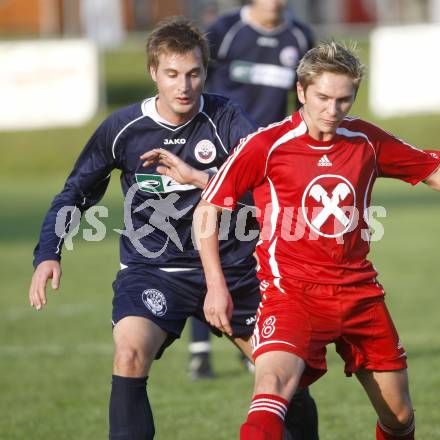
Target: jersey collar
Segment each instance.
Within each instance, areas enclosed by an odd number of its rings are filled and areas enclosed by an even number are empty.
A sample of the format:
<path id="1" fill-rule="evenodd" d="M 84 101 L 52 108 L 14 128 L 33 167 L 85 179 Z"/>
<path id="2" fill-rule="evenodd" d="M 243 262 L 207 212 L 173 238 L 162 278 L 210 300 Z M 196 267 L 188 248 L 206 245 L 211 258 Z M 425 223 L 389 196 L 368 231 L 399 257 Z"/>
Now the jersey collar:
<path id="1" fill-rule="evenodd" d="M 158 96 L 154 96 L 143 101 L 141 106 L 143 115 L 149 117 L 158 124 L 172 130 L 178 128 L 180 128 L 190 123 L 197 115 L 203 111 L 204 105 L 204 98 L 201 94 L 199 110 L 190 120 L 185 123 L 180 125 L 176 125 L 171 123 L 165 119 L 158 113 L 156 105 L 156 101 Z"/>
<path id="2" fill-rule="evenodd" d="M 275 35 L 285 30 L 288 26 L 287 22 L 289 15 L 285 10 L 283 16 L 283 21 L 280 25 L 273 29 L 269 29 L 257 24 L 251 20 L 250 15 L 250 7 L 251 6 L 247 5 L 242 7 L 240 11 L 240 15 L 241 21 L 259 33 L 263 34 L 268 36 Z"/>

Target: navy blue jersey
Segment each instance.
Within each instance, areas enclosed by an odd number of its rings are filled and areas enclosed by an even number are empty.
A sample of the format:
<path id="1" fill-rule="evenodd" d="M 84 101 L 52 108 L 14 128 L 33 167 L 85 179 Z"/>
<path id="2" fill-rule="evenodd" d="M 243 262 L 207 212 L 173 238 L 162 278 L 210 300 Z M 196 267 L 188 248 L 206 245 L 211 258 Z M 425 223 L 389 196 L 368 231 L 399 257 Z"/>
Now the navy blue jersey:
<path id="1" fill-rule="evenodd" d="M 288 91 L 294 88 L 296 80 L 296 68 L 299 61 L 305 53 L 314 44 L 310 29 L 303 24 L 286 15 L 284 23 L 270 32 L 251 23 L 248 17 L 249 7 L 245 6 L 241 10 L 224 15 L 212 24 L 208 29 L 207 36 L 210 42 L 211 62 L 208 72 L 207 89 L 208 91 L 226 96 L 238 103 L 247 111 L 261 127 L 282 119 L 286 116 Z"/>
<path id="2" fill-rule="evenodd" d="M 102 123 L 88 142 L 78 159 L 61 193 L 56 196 L 44 221 L 39 242 L 34 252 L 34 266 L 45 260 L 60 260 L 63 234 L 56 230 L 57 213 L 64 207 L 73 207 L 81 213 L 101 200 L 106 190 L 112 169 L 119 169 L 121 185 L 125 198 L 125 227 L 120 240 L 120 258 L 123 265 L 138 263 L 166 267 L 201 267 L 198 253 L 194 246 L 191 234 L 193 212 L 200 199 L 201 190 L 191 185 L 181 185 L 166 176 L 162 176 L 156 172 L 157 163 L 144 169 L 140 155 L 152 149 L 161 147 L 170 151 L 198 170 L 216 170 L 226 159 L 231 149 L 244 137 L 254 130 L 253 124 L 239 107 L 227 99 L 216 95 L 203 94 L 199 111 L 189 122 L 178 126 L 169 125 L 157 112 L 154 97 L 115 112 Z M 220 242 L 222 262 L 225 266 L 234 265 L 251 257 L 255 246 L 255 240 L 239 241 L 235 240 L 236 213 L 233 213 L 230 225 L 226 222 L 223 230 L 225 239 Z M 258 229 L 251 216 L 240 215 L 241 223 L 248 221 Z M 65 222 L 66 231 L 74 215 L 69 215 Z"/>

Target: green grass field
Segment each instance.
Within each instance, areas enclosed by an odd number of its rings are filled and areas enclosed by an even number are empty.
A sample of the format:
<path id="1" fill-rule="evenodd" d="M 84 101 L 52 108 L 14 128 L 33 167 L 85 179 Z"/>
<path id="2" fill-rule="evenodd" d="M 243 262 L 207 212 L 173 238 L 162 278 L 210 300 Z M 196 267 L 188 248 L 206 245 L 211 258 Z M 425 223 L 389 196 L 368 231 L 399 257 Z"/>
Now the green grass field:
<path id="1" fill-rule="evenodd" d="M 108 231 L 105 241 L 85 243 L 79 233 L 74 240 L 74 251 L 64 252 L 61 293 L 49 293 L 49 304 L 44 311 L 37 313 L 28 306 L 27 292 L 32 270 L 32 251 L 37 239 L 41 222 L 52 196 L 60 189 L 73 161 L 103 114 L 84 127 L 16 133 L 0 133 L 1 172 L 0 183 L 0 264 L 2 277 L 0 303 L 0 439 L 9 440 L 99 440 L 107 437 L 107 403 L 110 387 L 112 348 L 110 319 L 112 294 L 111 283 L 118 268 L 117 234 L 112 229 L 121 226 L 122 214 L 118 175 L 113 176 L 111 186 L 102 204 L 109 208 L 110 218 L 103 219 Z M 384 220 L 385 238 L 373 245 L 372 258 L 380 272 L 380 280 L 386 287 L 388 303 L 409 356 L 412 395 L 416 410 L 418 438 L 424 440 L 440 439 L 439 399 L 440 381 L 440 331 L 438 314 L 440 277 L 438 261 L 438 247 L 440 231 L 440 195 L 422 186 L 413 188 L 397 182 L 382 181 L 377 184 L 374 203 L 386 206 L 387 216 Z M 236 353 L 224 339 L 214 339 L 214 361 L 218 379 L 201 383 L 189 383 L 186 372 L 188 355 L 185 334 L 182 341 L 174 344 L 154 367 L 150 375 L 149 392 L 156 420 L 157 440 L 230 440 L 238 437 L 237 432 L 247 412 L 252 386 L 252 378 L 238 363 Z M 329 346 L 329 373 L 311 388 L 319 406 L 321 439 L 326 440 L 365 440 L 374 438 L 375 415 L 356 380 L 344 378 L 341 362 Z M 115 108 L 153 93 L 152 85 L 145 81 L 142 47 L 138 50 L 107 53 L 105 59 L 109 108 Z M 421 147 L 436 147 L 439 142 L 439 115 L 428 115 L 411 119 L 374 120 L 385 128 Z M 373 119 L 366 109 L 366 83 L 352 113 Z"/>

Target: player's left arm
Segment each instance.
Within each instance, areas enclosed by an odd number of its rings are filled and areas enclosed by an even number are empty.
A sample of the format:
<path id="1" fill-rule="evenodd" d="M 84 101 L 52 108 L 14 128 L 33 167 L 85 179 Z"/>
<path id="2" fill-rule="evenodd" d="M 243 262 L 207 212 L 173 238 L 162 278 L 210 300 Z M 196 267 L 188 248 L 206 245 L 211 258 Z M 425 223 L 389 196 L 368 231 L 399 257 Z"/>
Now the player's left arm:
<path id="1" fill-rule="evenodd" d="M 159 164 L 156 170 L 158 173 L 170 177 L 177 182 L 181 184 L 188 184 L 193 185 L 201 189 L 205 188 L 211 176 L 207 171 L 198 170 L 189 165 L 177 156 L 170 152 L 162 148 L 158 148 L 147 152 L 140 156 L 140 159 L 144 161 L 142 166 L 146 167 L 154 163 Z"/>

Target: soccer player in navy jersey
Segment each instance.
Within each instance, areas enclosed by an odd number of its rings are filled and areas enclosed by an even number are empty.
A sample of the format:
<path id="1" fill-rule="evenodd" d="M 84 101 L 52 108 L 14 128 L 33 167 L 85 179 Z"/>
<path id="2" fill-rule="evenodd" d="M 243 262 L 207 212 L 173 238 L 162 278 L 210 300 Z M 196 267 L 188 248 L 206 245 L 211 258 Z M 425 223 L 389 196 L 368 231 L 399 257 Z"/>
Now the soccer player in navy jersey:
<path id="1" fill-rule="evenodd" d="M 298 95 L 303 107 L 291 116 L 258 131 L 242 141 L 203 192 L 201 202 L 195 213 L 195 229 L 208 287 L 204 308 L 208 322 L 230 335 L 229 322 L 233 307 L 219 262 L 217 233 L 203 226 L 207 215 L 215 218 L 222 208 L 233 209 L 241 194 L 252 189 L 261 227 L 261 239 L 256 249 L 260 265 L 258 272 L 263 298 L 258 310 L 253 342 L 253 353 L 256 369 L 254 395 L 248 416 L 240 431 L 240 440 L 281 440 L 286 408 L 297 387 L 311 384 L 326 372 L 325 346 L 333 342 L 344 361 L 347 375 L 355 374 L 365 390 L 378 416 L 376 440 L 413 440 L 415 429 L 414 414 L 408 388 L 406 354 L 385 304 L 382 286 L 377 281 L 377 271 L 367 258 L 371 237 L 368 212 L 374 181 L 379 177 L 397 178 L 414 185 L 422 181 L 435 190 L 440 191 L 440 153 L 419 150 L 368 122 L 348 117 L 363 75 L 363 65 L 352 52 L 333 42 L 320 44 L 305 55 L 298 67 Z"/>
<path id="2" fill-rule="evenodd" d="M 226 98 L 202 93 L 208 60 L 208 44 L 200 32 L 184 19 L 173 19 L 159 25 L 149 36 L 147 47 L 150 73 L 159 90 L 156 96 L 117 111 L 111 115 L 99 126 L 82 151 L 62 191 L 55 197 L 43 223 L 39 242 L 34 251 L 34 270 L 29 293 L 30 305 L 40 311 L 47 303 L 46 288 L 48 281 L 52 278 L 52 288 L 59 289 L 61 274 L 61 249 L 65 235 L 78 221 L 77 211 L 82 213 L 101 199 L 107 187 L 112 169 L 120 170 L 121 187 L 125 197 L 125 228 L 120 237 L 120 269 L 113 284 L 114 293 L 112 317 L 115 350 L 109 412 L 110 440 L 151 440 L 154 436 L 154 423 L 146 388 L 147 378 L 152 363 L 180 334 L 188 317 L 194 315 L 203 319 L 203 303 L 206 286 L 199 255 L 191 237 L 192 213 L 210 176 L 226 159 L 231 148 L 255 128 L 241 109 Z M 255 274 L 254 247 L 258 232 L 253 239 L 241 242 L 228 232 L 220 247 L 222 262 L 234 300 L 236 313 L 232 319 L 233 333 L 230 339 L 250 356 L 250 337 L 258 304 L 261 299 Z M 231 230 L 245 222 L 233 214 L 230 223 Z M 64 222 L 60 231 L 60 219 Z"/>

